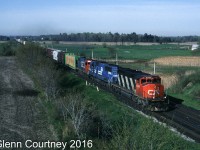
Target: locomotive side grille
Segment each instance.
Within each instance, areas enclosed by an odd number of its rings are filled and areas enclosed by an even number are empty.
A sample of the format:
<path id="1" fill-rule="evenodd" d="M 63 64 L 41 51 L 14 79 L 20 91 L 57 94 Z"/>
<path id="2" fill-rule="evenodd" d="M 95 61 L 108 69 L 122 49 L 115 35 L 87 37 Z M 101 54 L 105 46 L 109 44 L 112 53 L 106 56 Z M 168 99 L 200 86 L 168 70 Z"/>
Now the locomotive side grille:
<path id="1" fill-rule="evenodd" d="M 129 89 L 130 91 L 129 82 L 127 76 L 125 76 L 126 84 L 127 89 Z"/>
<path id="2" fill-rule="evenodd" d="M 133 84 L 133 79 L 131 78 L 129 78 L 132 91 L 134 88 L 135 88 Z"/>
<path id="3" fill-rule="evenodd" d="M 119 76 L 118 74 L 118 83 L 120 87 L 121 85 L 120 74 Z"/>
<path id="4" fill-rule="evenodd" d="M 123 87 L 125 87 L 125 85 L 123 75 L 121 75 L 121 78 Z"/>

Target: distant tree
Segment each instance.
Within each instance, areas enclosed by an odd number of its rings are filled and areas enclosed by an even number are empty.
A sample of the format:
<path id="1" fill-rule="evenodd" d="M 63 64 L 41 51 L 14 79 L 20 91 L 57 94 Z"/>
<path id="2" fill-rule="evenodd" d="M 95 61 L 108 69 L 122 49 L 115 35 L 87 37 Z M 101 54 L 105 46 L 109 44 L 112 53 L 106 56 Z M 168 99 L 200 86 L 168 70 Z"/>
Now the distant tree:
<path id="1" fill-rule="evenodd" d="M 131 35 L 131 41 L 135 43 L 135 45 L 138 41 L 138 35 L 134 32 L 132 33 L 131 33 L 130 37 Z"/>
<path id="2" fill-rule="evenodd" d="M 114 33 L 113 39 L 116 44 L 117 44 L 117 41 L 118 43 L 120 39 L 120 35 L 117 31 L 117 33 Z"/>
<path id="3" fill-rule="evenodd" d="M 158 36 L 145 33 L 144 35 L 138 34 L 134 33 L 136 32 L 125 34 L 124 33 L 120 34 L 117 32 L 113 34 L 112 32 L 102 33 L 95 33 L 89 32 L 85 32 L 83 33 L 72 33 L 70 34 L 62 33 L 55 35 L 51 35 L 31 36 L 22 36 L 12 37 L 0 36 L 0 40 L 8 40 L 13 38 L 16 39 L 24 39 L 31 41 L 33 40 L 38 41 L 44 40 L 63 41 L 83 41 L 88 42 L 92 41 L 101 42 L 121 42 L 123 46 L 124 41 L 125 42 L 135 42 L 133 43 L 140 42 L 160 42 L 161 44 L 161 38 L 163 42 L 163 43 L 176 42 L 180 42 L 178 43 L 185 42 L 197 42 L 199 37 L 200 36 L 187 36 L 167 37 L 158 37 Z"/>
<path id="4" fill-rule="evenodd" d="M 122 45 L 124 45 L 125 39 L 125 34 L 121 34 L 120 38 L 121 44 Z"/>

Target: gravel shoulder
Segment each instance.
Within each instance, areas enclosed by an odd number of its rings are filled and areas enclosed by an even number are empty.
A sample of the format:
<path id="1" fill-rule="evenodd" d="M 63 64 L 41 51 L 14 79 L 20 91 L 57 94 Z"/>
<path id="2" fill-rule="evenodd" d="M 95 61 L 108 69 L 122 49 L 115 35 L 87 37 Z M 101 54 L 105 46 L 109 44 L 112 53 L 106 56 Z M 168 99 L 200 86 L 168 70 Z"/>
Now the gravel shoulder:
<path id="1" fill-rule="evenodd" d="M 50 133 L 47 123 L 44 118 L 45 118 L 44 114 L 42 113 L 40 108 L 40 104 L 37 99 L 38 92 L 34 88 L 34 84 L 30 78 L 25 74 L 23 72 L 18 66 L 15 57 L 0 57 L 0 119 L 0 136 L 1 134 L 0 140 L 11 141 L 18 141 L 22 142 L 30 139 L 35 141 L 48 140 L 54 140 Z M 43 116 L 40 115 L 43 114 Z"/>

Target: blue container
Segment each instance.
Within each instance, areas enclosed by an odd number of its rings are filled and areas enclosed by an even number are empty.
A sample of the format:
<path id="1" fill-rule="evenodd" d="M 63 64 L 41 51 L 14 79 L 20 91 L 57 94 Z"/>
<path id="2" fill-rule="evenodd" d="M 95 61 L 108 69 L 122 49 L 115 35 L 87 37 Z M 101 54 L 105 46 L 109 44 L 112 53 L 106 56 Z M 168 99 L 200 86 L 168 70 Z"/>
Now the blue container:
<path id="1" fill-rule="evenodd" d="M 117 83 L 118 81 L 118 68 L 117 66 L 108 64 L 103 62 L 95 61 L 94 60 L 91 62 L 89 74 L 90 75 L 94 77 L 109 83 Z"/>

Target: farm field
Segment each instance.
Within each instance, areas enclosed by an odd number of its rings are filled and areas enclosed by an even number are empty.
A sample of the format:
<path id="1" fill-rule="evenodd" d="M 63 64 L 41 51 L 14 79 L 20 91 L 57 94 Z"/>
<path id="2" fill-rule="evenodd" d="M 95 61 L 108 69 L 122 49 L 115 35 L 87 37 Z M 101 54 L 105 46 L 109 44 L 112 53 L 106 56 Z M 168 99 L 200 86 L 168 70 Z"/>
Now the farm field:
<path id="1" fill-rule="evenodd" d="M 172 57 L 165 57 L 159 58 L 152 60 L 152 62 L 156 62 L 157 64 L 171 66 L 200 66 L 200 57 L 190 56 L 191 57 L 185 56 L 172 56 L 174 57 L 170 56 Z"/>
<path id="2" fill-rule="evenodd" d="M 75 45 L 65 44 L 50 44 L 46 43 L 47 47 L 64 50 L 65 52 L 66 48 L 68 52 L 78 54 L 84 55 L 88 57 L 91 57 L 92 49 L 93 51 L 94 58 L 104 58 L 108 59 L 115 58 L 115 53 L 117 53 L 119 59 L 128 59 L 145 60 L 149 60 L 161 57 L 168 56 L 192 56 L 192 54 L 190 50 L 188 50 L 189 46 L 187 45 L 164 44 L 160 45 L 132 45 L 126 46 L 118 45 L 114 46 L 106 45 L 88 45 L 84 44 L 80 45 L 80 44 Z"/>

